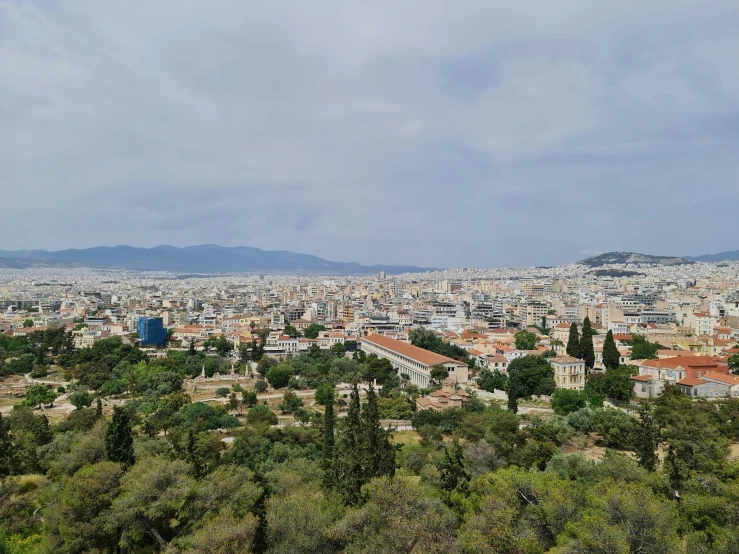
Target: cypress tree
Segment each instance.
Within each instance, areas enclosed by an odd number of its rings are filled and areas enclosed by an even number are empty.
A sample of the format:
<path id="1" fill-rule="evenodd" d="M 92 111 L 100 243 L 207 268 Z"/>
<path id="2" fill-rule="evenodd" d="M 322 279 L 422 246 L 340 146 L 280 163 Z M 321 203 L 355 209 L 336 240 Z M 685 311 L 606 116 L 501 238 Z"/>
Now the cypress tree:
<path id="1" fill-rule="evenodd" d="M 580 339 L 578 331 L 577 325 L 574 321 L 571 325 L 570 330 L 566 351 L 567 355 L 577 358 L 581 357 L 580 343 Z"/>
<path id="2" fill-rule="evenodd" d="M 582 333 L 580 343 L 581 357 L 584 361 L 586 370 L 594 368 L 595 359 L 595 355 L 594 351 L 592 329 L 590 321 L 586 316 L 583 322 Z"/>
<path id="3" fill-rule="evenodd" d="M 332 489 L 336 486 L 334 465 L 335 466 L 334 452 L 335 442 L 334 430 L 335 424 L 335 417 L 333 407 L 333 396 L 326 401 L 324 417 L 323 444 L 323 450 L 322 467 L 324 471 L 323 485 L 326 490 Z"/>
<path id="4" fill-rule="evenodd" d="M 381 425 L 377 403 L 377 395 L 371 385 L 367 393 L 367 402 L 362 412 L 362 435 L 365 465 L 365 474 L 367 479 L 380 476 L 393 476 L 395 471 L 395 450 L 389 441 L 389 435 Z"/>
<path id="5" fill-rule="evenodd" d="M 366 482 L 364 468 L 363 451 L 361 439 L 362 424 L 360 398 L 356 382 L 351 393 L 347 415 L 344 419 L 345 428 L 341 435 L 337 451 L 337 465 L 339 469 L 337 479 L 344 502 L 348 505 L 357 505 L 361 498 L 361 487 Z"/>
<path id="6" fill-rule="evenodd" d="M 132 429 L 128 415 L 122 408 L 114 407 L 113 417 L 111 422 L 106 429 L 105 442 L 105 450 L 108 460 L 120 463 L 127 467 L 134 464 L 135 460 L 133 445 Z"/>
<path id="7" fill-rule="evenodd" d="M 612 330 L 609 330 L 606 337 L 603 347 L 603 363 L 606 369 L 617 369 L 620 364 L 620 354 L 615 343 Z"/>
<path id="8" fill-rule="evenodd" d="M 191 338 L 189 346 L 189 350 L 188 354 L 189 356 L 193 356 L 196 354 L 195 347 L 195 343 L 194 339 Z"/>
<path id="9" fill-rule="evenodd" d="M 9 475 L 14 465 L 12 456 L 13 452 L 13 448 L 12 439 L 10 435 L 10 423 L 2 419 L 4 418 L 0 412 L 0 478 Z"/>
<path id="10" fill-rule="evenodd" d="M 101 398 L 98 396 L 96 402 L 96 415 L 98 418 L 102 417 L 103 413 L 102 404 Z"/>
<path id="11" fill-rule="evenodd" d="M 439 466 L 441 477 L 441 488 L 449 494 L 456 489 L 463 494 L 467 492 L 470 479 L 470 475 L 465 468 L 463 460 L 464 458 L 463 451 L 459 443 L 455 441 L 450 453 L 449 445 L 445 447 L 445 455 Z"/>
<path id="12" fill-rule="evenodd" d="M 659 431 L 654 420 L 651 406 L 647 404 L 643 404 L 639 410 L 640 419 L 635 437 L 634 449 L 636 454 L 638 464 L 649 471 L 655 471 L 657 464 L 657 457 L 655 453 L 659 440 Z"/>

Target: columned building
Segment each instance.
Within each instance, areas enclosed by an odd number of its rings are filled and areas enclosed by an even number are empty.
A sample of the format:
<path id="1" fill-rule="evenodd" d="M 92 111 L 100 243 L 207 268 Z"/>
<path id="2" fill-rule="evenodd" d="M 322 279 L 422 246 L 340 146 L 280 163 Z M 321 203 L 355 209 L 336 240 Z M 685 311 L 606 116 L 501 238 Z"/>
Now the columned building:
<path id="1" fill-rule="evenodd" d="M 464 363 L 413 345 L 382 335 L 372 335 L 361 339 L 361 348 L 367 355 L 374 354 L 379 358 L 388 359 L 400 375 L 405 374 L 409 376 L 411 383 L 423 388 L 429 387 L 430 382 L 430 374 L 432 366 L 441 365 L 447 368 L 448 374 L 457 384 L 468 384 L 468 366 Z"/>

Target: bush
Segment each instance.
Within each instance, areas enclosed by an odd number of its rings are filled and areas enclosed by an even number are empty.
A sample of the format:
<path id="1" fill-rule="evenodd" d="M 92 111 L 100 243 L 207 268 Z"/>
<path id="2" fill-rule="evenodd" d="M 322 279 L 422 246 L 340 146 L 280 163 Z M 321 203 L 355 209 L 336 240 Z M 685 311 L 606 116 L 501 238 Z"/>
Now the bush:
<path id="1" fill-rule="evenodd" d="M 260 379 L 256 381 L 255 386 L 255 391 L 258 393 L 262 393 L 266 391 L 268 387 L 268 382 L 262 379 Z"/>
<path id="2" fill-rule="evenodd" d="M 536 417 L 532 418 L 531 424 L 526 428 L 536 440 L 541 442 L 550 441 L 556 445 L 560 446 L 575 434 L 575 430 L 570 426 L 564 418 L 556 416 L 546 421 Z"/>
<path id="3" fill-rule="evenodd" d="M 565 389 L 557 389 L 553 394 L 551 400 L 551 404 L 555 414 L 562 415 L 566 415 L 577 411 L 586 407 L 586 395 L 584 391 L 571 390 Z"/>
<path id="4" fill-rule="evenodd" d="M 218 387 L 215 392 L 216 396 L 221 397 L 225 397 L 229 395 L 230 391 L 231 390 L 227 387 Z"/>
<path id="5" fill-rule="evenodd" d="M 588 408 L 584 408 L 572 413 L 567 418 L 567 423 L 577 431 L 584 434 L 589 433 L 592 427 L 592 410 Z"/>
<path id="6" fill-rule="evenodd" d="M 250 424 L 266 423 L 269 425 L 274 425 L 278 423 L 278 418 L 266 405 L 259 405 L 250 409 L 247 415 L 247 422 Z"/>
<path id="7" fill-rule="evenodd" d="M 293 391 L 288 391 L 284 393 L 283 399 L 279 407 L 281 411 L 285 414 L 291 414 L 303 406 L 303 402 Z"/>
<path id="8" fill-rule="evenodd" d="M 67 391 L 66 390 L 64 386 L 58 386 L 56 390 L 58 394 L 63 394 Z"/>
<path id="9" fill-rule="evenodd" d="M 292 376 L 292 372 L 287 366 L 280 364 L 282 365 L 275 366 L 269 369 L 267 373 L 266 378 L 269 383 L 273 388 L 277 389 L 286 387 L 289 383 Z"/>
<path id="10" fill-rule="evenodd" d="M 30 377 L 35 378 L 42 378 L 47 376 L 48 375 L 48 371 L 46 367 L 47 366 L 36 366 L 30 373 Z"/>
<path id="11" fill-rule="evenodd" d="M 632 443 L 633 439 L 633 435 L 636 430 L 636 419 L 620 410 L 611 408 L 601 408 L 593 411 L 592 426 L 595 431 L 603 437 L 603 441 L 606 446 L 618 448 L 628 448 Z"/>

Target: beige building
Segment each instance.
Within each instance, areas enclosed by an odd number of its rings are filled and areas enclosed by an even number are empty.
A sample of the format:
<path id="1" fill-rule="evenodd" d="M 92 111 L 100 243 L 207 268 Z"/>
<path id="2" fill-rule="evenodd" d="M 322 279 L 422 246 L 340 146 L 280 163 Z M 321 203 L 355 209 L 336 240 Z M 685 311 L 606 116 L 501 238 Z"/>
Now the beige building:
<path id="1" fill-rule="evenodd" d="M 468 383 L 468 367 L 465 363 L 383 335 L 377 334 L 361 338 L 361 348 L 367 355 L 374 354 L 380 358 L 388 359 L 399 374 L 407 374 L 410 378 L 410 382 L 421 387 L 428 387 L 430 383 L 430 374 L 432 366 L 441 365 L 447 368 L 449 376 L 455 383 L 464 384 Z"/>
<path id="2" fill-rule="evenodd" d="M 554 370 L 554 377 L 557 389 L 583 390 L 585 383 L 585 365 L 584 361 L 570 356 L 558 356 L 551 359 L 550 362 Z"/>

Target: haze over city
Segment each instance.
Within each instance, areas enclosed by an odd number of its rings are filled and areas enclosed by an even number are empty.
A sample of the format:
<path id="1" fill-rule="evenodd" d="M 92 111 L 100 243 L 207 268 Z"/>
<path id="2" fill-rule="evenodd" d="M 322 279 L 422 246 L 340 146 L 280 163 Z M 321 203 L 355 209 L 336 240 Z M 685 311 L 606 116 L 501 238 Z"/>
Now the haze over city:
<path id="1" fill-rule="evenodd" d="M 56 2 L 2 2 L 0 8 L 0 175 L 4 198 L 3 249 L 58 249 L 123 244 L 138 246 L 215 244 L 289 250 L 338 261 L 442 267 L 548 265 L 576 261 L 592 253 L 620 250 L 662 255 L 696 255 L 736 249 L 739 107 L 739 19 L 735 2 L 712 0 L 593 2 L 332 2 L 132 2 L 104 3 L 77 0 Z"/>

